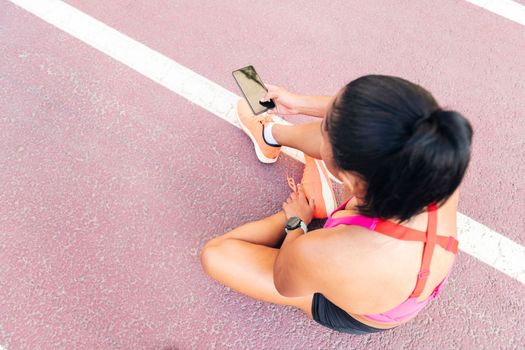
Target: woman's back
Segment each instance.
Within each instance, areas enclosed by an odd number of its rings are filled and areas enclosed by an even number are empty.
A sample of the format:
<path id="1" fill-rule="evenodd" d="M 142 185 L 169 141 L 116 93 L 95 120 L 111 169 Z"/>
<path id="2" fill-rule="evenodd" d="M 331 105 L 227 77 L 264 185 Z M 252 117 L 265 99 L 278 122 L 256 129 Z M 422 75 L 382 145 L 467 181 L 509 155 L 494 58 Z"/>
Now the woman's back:
<path id="1" fill-rule="evenodd" d="M 400 240 L 359 226 L 342 224 L 329 229 L 323 243 L 326 247 L 325 253 L 327 266 L 322 265 L 326 272 L 324 296 L 342 309 L 361 321 L 375 327 L 380 326 L 384 327 L 386 323 L 376 323 L 359 315 L 381 313 L 392 309 L 406 301 L 413 291 L 421 265 L 423 242 Z M 417 301 L 421 302 L 427 300 L 448 274 L 453 264 L 455 255 L 436 244 L 430 264 L 430 275 Z M 456 237 L 456 213 L 459 194 L 457 190 L 437 212 L 437 235 Z M 419 231 L 424 236 L 428 222 L 428 212 L 422 212 L 403 224 L 407 228 Z M 358 214 L 354 209 L 356 202 L 353 198 L 345 208 L 333 214 L 333 221 Z M 335 257 L 337 264 L 332 263 Z"/>

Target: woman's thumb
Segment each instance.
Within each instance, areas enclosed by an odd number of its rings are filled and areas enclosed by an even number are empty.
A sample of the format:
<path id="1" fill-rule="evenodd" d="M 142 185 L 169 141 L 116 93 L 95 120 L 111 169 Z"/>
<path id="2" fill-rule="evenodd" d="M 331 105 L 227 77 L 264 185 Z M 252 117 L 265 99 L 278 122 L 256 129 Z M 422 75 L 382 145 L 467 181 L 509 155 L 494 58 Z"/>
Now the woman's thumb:
<path id="1" fill-rule="evenodd" d="M 271 100 L 269 99 L 274 99 L 279 95 L 274 91 L 268 91 L 265 96 L 261 99 L 261 102 L 265 102 Z"/>
<path id="2" fill-rule="evenodd" d="M 278 97 L 278 92 L 277 94 L 278 88 L 278 87 L 271 84 L 265 84 L 267 88 L 267 92 L 265 96 L 261 101 L 267 101 Z"/>
<path id="3" fill-rule="evenodd" d="M 309 200 L 309 204 L 312 209 L 316 208 L 315 207 L 315 202 L 314 198 L 312 198 Z"/>

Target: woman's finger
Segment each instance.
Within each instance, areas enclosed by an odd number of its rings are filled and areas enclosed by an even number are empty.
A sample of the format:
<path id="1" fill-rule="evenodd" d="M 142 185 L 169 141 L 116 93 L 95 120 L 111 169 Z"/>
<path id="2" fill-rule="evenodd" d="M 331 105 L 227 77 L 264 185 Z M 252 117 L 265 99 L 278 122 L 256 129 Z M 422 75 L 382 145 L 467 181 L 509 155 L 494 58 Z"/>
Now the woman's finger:
<path id="1" fill-rule="evenodd" d="M 268 91 L 264 97 L 259 101 L 261 102 L 265 102 L 270 100 L 271 99 L 276 99 L 278 96 L 278 92 L 275 90 L 268 90 Z"/>

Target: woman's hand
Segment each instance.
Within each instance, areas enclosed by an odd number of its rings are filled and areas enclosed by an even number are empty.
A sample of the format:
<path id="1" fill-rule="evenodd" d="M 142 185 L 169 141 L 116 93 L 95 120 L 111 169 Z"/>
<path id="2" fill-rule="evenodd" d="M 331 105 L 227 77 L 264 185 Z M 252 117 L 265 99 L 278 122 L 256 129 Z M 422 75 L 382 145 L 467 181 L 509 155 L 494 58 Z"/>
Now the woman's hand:
<path id="1" fill-rule="evenodd" d="M 291 115 L 298 114 L 300 113 L 298 109 L 301 99 L 301 95 L 294 94 L 288 91 L 284 88 L 268 84 L 265 84 L 268 89 L 266 96 L 261 100 L 263 102 L 272 99 L 276 106 L 276 107 L 267 111 L 268 114 Z"/>
<path id="2" fill-rule="evenodd" d="M 311 198 L 309 202 L 305 195 L 301 185 L 300 184 L 296 187 L 298 188 L 297 192 L 292 192 L 289 198 L 284 202 L 282 207 L 287 219 L 294 217 L 298 217 L 308 225 L 312 220 L 314 209 L 314 198 Z"/>

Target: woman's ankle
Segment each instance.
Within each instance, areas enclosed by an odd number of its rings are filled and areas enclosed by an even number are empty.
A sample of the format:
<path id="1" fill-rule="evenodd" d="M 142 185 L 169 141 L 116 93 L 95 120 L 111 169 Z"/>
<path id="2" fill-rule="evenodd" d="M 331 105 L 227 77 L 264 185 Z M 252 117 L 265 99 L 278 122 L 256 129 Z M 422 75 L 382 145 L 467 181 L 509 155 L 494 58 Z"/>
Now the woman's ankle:
<path id="1" fill-rule="evenodd" d="M 272 122 L 264 125 L 263 134 L 263 136 L 264 142 L 271 146 L 280 146 L 280 144 L 273 135 L 273 128 L 274 128 L 276 124 Z"/>
<path id="2" fill-rule="evenodd" d="M 285 146 L 289 146 L 288 142 L 287 142 L 289 138 L 286 136 L 290 133 L 291 126 L 275 123 L 274 123 L 272 127 L 272 135 L 275 141 L 280 145 Z"/>

